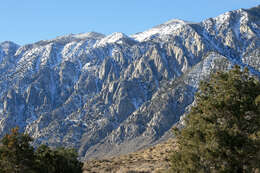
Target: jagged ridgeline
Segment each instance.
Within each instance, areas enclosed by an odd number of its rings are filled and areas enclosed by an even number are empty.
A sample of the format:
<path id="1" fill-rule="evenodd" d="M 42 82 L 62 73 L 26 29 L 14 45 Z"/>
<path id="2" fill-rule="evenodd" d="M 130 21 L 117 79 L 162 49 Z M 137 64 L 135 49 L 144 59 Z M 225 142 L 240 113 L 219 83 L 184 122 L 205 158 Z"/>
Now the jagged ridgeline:
<path id="1" fill-rule="evenodd" d="M 207 79 L 210 73 L 219 70 L 226 70 L 235 64 L 249 67 L 250 72 L 255 75 L 260 75 L 260 6 L 250 9 L 242 9 L 228 12 L 214 18 L 210 18 L 199 23 L 195 23 L 178 20 L 172 20 L 143 32 L 128 36 L 121 33 L 115 33 L 108 36 L 97 33 L 91 33 L 61 36 L 51 40 L 42 41 L 32 44 L 21 46 L 11 42 L 0 43 L 0 137 L 8 132 L 12 127 L 19 126 L 21 130 L 30 134 L 35 140 L 35 144 L 47 144 L 51 146 L 64 146 L 77 148 L 81 157 L 86 159 L 96 157 L 108 156 L 130 152 L 169 138 L 171 128 L 188 109 L 193 102 L 199 81 Z"/>

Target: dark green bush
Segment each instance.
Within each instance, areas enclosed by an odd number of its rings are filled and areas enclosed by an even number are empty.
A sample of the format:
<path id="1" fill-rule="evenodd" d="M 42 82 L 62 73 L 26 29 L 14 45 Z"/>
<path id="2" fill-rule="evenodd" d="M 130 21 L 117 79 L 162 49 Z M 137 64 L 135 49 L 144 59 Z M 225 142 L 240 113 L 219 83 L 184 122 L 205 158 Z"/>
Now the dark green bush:
<path id="1" fill-rule="evenodd" d="M 191 173 L 195 172 L 208 173 L 212 172 L 241 173 L 246 172 L 251 173 L 260 168 L 260 95 L 260 85 L 259 81 L 249 76 L 248 70 L 241 71 L 239 67 L 237 66 L 228 72 L 219 72 L 213 75 L 209 81 L 202 82 L 196 97 L 196 105 L 192 107 L 190 112 L 185 119 L 185 126 L 182 130 L 175 128 L 175 134 L 177 138 L 178 150 L 173 153 L 172 158 L 172 171 L 178 173 Z"/>
<path id="2" fill-rule="evenodd" d="M 7 134 L 1 139 L 0 150 L 0 173 L 81 173 L 82 171 L 83 164 L 77 160 L 77 152 L 73 149 L 68 149 L 62 148 L 52 149 L 45 145 L 41 145 L 35 150 L 29 143 L 33 141 L 31 137 L 27 134 L 19 133 L 18 128 L 11 129 L 11 134 Z"/>

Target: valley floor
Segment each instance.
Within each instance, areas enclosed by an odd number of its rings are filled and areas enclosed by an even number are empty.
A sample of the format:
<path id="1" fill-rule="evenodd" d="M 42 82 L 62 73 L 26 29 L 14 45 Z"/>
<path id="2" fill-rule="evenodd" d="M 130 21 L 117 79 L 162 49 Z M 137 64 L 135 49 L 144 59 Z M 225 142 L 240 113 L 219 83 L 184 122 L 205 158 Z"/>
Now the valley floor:
<path id="1" fill-rule="evenodd" d="M 145 149 L 132 153 L 115 157 L 108 158 L 101 160 L 92 160 L 85 162 L 84 166 L 83 173 L 154 173 L 167 172 L 167 171 L 170 167 L 170 152 L 176 148 L 174 144 L 174 139 L 171 139 L 163 143 L 159 144 L 158 144 L 149 148 Z"/>

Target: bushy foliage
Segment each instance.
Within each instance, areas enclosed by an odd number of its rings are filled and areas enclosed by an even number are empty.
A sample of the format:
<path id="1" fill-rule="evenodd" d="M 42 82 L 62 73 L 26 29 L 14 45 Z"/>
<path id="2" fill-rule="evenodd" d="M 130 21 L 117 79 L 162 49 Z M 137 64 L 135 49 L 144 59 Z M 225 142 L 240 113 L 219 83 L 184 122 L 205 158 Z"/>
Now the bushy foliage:
<path id="1" fill-rule="evenodd" d="M 58 148 L 56 149 L 51 150 L 48 146 L 44 145 L 41 145 L 36 151 L 36 159 L 38 167 L 39 173 L 77 173 L 81 172 L 81 171 L 83 164 L 77 160 L 77 152 L 73 149 Z"/>
<path id="2" fill-rule="evenodd" d="M 18 128 L 15 128 L 11 130 L 11 134 L 7 134 L 2 138 L 1 143 L 2 143 L 0 147 L 0 173 L 8 173 L 15 172 L 13 173 L 20 172 L 33 172 L 34 169 L 32 167 L 34 160 L 34 150 L 29 143 L 33 140 L 32 139 L 31 137 L 25 134 L 23 134 L 23 135 L 18 132 Z"/>
<path id="3" fill-rule="evenodd" d="M 83 163 L 79 162 L 77 159 L 77 152 L 73 149 L 68 149 L 62 148 L 52 149 L 45 145 L 41 145 L 35 150 L 30 144 L 33 140 L 28 134 L 19 133 L 18 127 L 11 130 L 11 134 L 7 134 L 1 139 L 0 150 L 0 173 L 78 173 L 82 172 Z"/>
<path id="4" fill-rule="evenodd" d="M 172 155 L 172 171 L 178 173 L 203 172 L 201 173 L 220 172 L 234 173 L 253 172 L 260 168 L 260 85 L 259 81 L 249 76 L 247 68 L 243 72 L 237 65 L 233 69 L 228 72 L 219 72 L 212 75 L 209 81 L 205 81 L 200 84 L 199 91 L 195 97 L 196 101 L 196 105 L 192 107 L 190 112 L 185 119 L 185 126 L 182 130 L 175 128 L 174 132 L 177 138 L 178 148 Z"/>

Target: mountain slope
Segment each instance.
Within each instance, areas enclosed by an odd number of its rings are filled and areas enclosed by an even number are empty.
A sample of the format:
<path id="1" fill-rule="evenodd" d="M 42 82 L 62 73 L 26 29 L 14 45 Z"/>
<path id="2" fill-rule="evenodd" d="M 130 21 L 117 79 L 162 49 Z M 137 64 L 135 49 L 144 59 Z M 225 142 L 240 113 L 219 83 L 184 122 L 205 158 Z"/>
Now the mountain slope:
<path id="1" fill-rule="evenodd" d="M 167 141 L 148 148 L 146 149 L 142 149 L 136 152 L 125 155 L 118 156 L 109 158 L 102 158 L 102 160 L 90 160 L 85 163 L 83 169 L 83 173 L 96 173 L 94 172 L 103 173 L 119 173 L 124 172 L 146 173 L 152 173 L 167 172 L 170 168 L 171 163 L 170 162 L 170 157 L 169 153 L 176 149 L 174 145 L 175 140 L 171 139 Z"/>
<path id="2" fill-rule="evenodd" d="M 41 41 L 30 45 L 20 46 L 10 42 L 5 42 L 0 44 L 0 136 L 14 126 L 18 126 L 36 139 L 34 144 L 45 143 L 52 146 L 64 145 L 77 148 L 81 157 L 85 159 L 96 157 L 110 156 L 135 151 L 143 147 L 156 143 L 169 137 L 171 128 L 188 109 L 192 101 L 200 80 L 207 79 L 210 73 L 219 69 L 225 70 L 236 64 L 249 67 L 250 71 L 256 75 L 260 74 L 260 62 L 259 58 L 260 46 L 260 27 L 259 6 L 252 9 L 246 10 L 242 9 L 225 13 L 215 18 L 211 18 L 199 23 L 192 23 L 179 20 L 173 20 L 155 27 L 147 31 L 130 36 L 120 33 L 115 33 L 107 36 L 97 33 L 92 33 L 69 35 L 50 40 Z"/>

